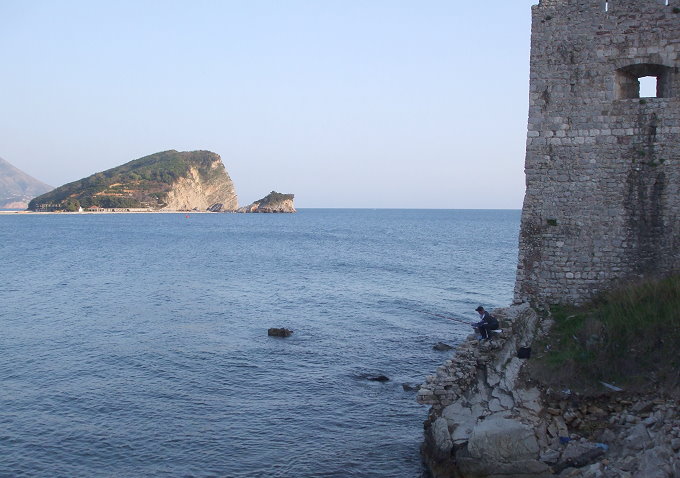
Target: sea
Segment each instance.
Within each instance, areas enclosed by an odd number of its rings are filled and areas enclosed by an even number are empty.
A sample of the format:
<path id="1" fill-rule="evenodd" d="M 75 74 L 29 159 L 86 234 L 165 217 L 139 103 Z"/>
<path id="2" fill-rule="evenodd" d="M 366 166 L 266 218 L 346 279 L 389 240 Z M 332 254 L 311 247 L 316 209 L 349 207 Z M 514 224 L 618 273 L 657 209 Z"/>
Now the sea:
<path id="1" fill-rule="evenodd" d="M 416 393 L 403 386 L 420 384 L 453 354 L 432 349 L 439 342 L 455 345 L 470 335 L 477 305 L 492 308 L 511 304 L 516 268 L 520 210 L 425 210 L 303 209 L 295 214 L 0 214 L 0 477 L 405 477 L 427 477 L 419 452 L 428 408 L 416 403 Z M 288 339 L 267 336 L 271 327 L 284 327 L 295 331 Z M 373 381 L 381 375 L 390 381 Z"/>

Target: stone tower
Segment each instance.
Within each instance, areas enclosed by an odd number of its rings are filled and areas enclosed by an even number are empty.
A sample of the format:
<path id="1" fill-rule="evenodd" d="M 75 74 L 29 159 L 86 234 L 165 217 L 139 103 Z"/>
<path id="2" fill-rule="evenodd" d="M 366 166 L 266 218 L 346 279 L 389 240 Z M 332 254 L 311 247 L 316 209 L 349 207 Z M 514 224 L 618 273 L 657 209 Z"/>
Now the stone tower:
<path id="1" fill-rule="evenodd" d="M 580 303 L 617 282 L 643 276 L 663 275 L 680 270 L 680 0 L 542 0 L 532 8 L 530 102 L 525 167 L 527 188 L 523 208 L 515 302 L 528 301 L 544 305 L 556 303 Z M 655 85 L 656 92 L 640 97 L 640 79 Z"/>

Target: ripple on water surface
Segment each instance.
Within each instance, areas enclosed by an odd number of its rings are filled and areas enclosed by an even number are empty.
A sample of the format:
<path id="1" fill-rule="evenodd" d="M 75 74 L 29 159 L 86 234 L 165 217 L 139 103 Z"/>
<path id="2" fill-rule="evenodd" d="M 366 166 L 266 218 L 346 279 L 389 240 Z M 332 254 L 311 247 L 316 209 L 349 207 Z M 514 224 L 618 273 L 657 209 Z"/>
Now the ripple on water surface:
<path id="1" fill-rule="evenodd" d="M 418 477 L 422 472 L 418 450 L 427 409 L 416 404 L 414 392 L 404 392 L 401 383 L 418 383 L 447 357 L 431 348 L 438 341 L 454 343 L 471 331 L 466 326 L 436 318 L 421 311 L 472 317 L 475 305 L 499 306 L 510 302 L 514 277 L 519 212 L 515 211 L 394 211 L 304 210 L 294 216 L 238 215 L 174 215 L 0 216 L 0 241 L 11 287 L 0 291 L 0 382 L 0 476 L 53 477 L 57 476 Z M 268 338 L 266 328 L 283 326 L 296 330 L 288 339 Z M 385 375 L 392 379 L 384 384 L 367 380 L 369 375 Z"/>

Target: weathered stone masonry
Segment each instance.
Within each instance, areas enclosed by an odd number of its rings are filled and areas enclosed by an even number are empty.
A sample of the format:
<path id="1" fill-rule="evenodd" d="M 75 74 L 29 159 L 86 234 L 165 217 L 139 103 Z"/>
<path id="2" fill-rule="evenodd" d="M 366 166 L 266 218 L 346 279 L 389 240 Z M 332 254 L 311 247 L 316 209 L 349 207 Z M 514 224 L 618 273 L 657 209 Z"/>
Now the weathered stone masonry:
<path id="1" fill-rule="evenodd" d="M 546 304 L 583 301 L 615 282 L 641 276 L 665 274 L 680 268 L 680 0 L 541 0 L 532 10 L 532 29 L 530 103 L 526 156 L 526 194 L 523 209 L 515 300 Z M 649 98 L 639 98 L 639 77 L 656 77 L 657 96 Z"/>

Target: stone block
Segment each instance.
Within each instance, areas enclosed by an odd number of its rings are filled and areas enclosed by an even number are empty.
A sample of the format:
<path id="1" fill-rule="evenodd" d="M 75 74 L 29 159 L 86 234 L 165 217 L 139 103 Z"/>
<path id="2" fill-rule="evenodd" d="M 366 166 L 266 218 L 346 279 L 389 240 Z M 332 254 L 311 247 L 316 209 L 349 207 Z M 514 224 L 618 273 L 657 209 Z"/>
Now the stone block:
<path id="1" fill-rule="evenodd" d="M 532 428 L 518 421 L 497 416 L 492 416 L 477 424 L 473 430 L 468 443 L 468 450 L 471 457 L 487 461 L 508 463 L 517 461 L 537 459 L 539 450 L 538 443 Z"/>
<path id="2" fill-rule="evenodd" d="M 432 436 L 434 443 L 435 452 L 437 459 L 443 461 L 450 457 L 453 445 L 446 420 L 440 417 L 433 423 L 432 430 Z"/>

